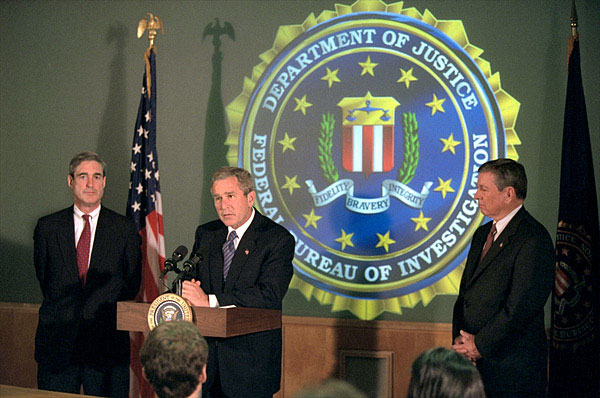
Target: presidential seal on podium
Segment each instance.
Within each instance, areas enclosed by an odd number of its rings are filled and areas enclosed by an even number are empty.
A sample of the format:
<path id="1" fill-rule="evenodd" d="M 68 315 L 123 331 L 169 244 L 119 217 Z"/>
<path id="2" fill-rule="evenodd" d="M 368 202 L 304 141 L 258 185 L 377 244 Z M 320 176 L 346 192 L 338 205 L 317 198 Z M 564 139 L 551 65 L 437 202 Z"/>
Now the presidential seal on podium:
<path id="1" fill-rule="evenodd" d="M 165 293 L 156 298 L 151 304 L 147 316 L 149 329 L 152 330 L 161 323 L 170 321 L 183 320 L 193 322 L 193 317 L 191 308 L 187 302 L 179 295 L 172 293 Z"/>

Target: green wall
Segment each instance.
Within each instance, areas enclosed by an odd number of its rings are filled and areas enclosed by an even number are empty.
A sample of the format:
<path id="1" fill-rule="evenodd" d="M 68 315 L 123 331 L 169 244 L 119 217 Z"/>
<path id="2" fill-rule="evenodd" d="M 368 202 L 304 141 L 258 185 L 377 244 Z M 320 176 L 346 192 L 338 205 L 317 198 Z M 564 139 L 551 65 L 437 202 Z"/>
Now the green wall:
<path id="1" fill-rule="evenodd" d="M 300 24 L 309 14 L 334 9 L 336 3 L 350 4 L 354 1 L 4 1 L 0 3 L 0 275 L 0 301 L 37 302 L 42 300 L 32 264 L 32 236 L 37 218 L 72 204 L 72 195 L 66 184 L 67 164 L 75 153 L 87 149 L 99 152 L 109 164 L 104 205 L 124 213 L 127 196 L 131 141 L 138 107 L 147 38 L 136 39 L 137 22 L 149 11 L 162 18 L 166 35 L 157 37 L 158 145 L 166 246 L 168 254 L 179 244 L 191 245 L 197 223 L 214 218 L 214 209 L 201 209 L 202 177 L 202 164 L 204 120 L 210 86 L 212 41 L 202 42 L 203 28 L 217 17 L 234 25 L 237 40 L 222 37 L 224 52 L 222 94 L 225 105 L 240 94 L 244 77 L 250 75 L 261 53 L 271 48 L 279 25 Z M 424 12 L 428 8 L 437 19 L 462 19 L 470 42 L 484 50 L 483 58 L 491 63 L 493 73 L 499 70 L 503 88 L 521 103 L 516 129 L 522 144 L 517 150 L 530 178 L 527 207 L 554 235 L 557 214 L 560 155 L 566 82 L 566 58 L 571 0 L 442 1 L 422 0 L 404 3 Z M 600 7 L 597 0 L 577 0 L 582 66 L 593 154 L 600 154 L 600 97 L 598 86 L 600 79 Z M 402 316 L 387 314 L 378 319 L 436 322 L 450 322 L 454 296 L 438 296 L 428 305 L 403 310 Z M 352 317 L 346 312 L 331 314 L 329 307 L 306 301 L 297 291 L 291 290 L 285 300 L 285 314 L 296 315 Z M 596 156 L 596 186 L 600 186 L 600 157 Z"/>

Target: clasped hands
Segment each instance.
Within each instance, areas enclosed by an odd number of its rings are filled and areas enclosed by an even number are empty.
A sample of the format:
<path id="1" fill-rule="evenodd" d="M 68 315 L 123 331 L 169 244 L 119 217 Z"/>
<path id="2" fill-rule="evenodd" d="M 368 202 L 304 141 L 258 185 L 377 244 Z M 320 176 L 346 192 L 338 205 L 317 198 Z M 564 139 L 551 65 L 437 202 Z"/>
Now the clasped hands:
<path id="1" fill-rule="evenodd" d="M 209 299 L 207 294 L 203 290 L 200 286 L 201 282 L 194 279 L 190 281 L 184 281 L 182 284 L 182 297 L 188 301 L 188 303 L 194 306 L 205 307 L 209 307 Z"/>
<path id="2" fill-rule="evenodd" d="M 460 335 L 454 339 L 454 343 L 451 347 L 453 350 L 467 357 L 473 364 L 482 357 L 477 348 L 474 341 L 475 335 L 465 332 L 464 330 L 460 330 Z"/>

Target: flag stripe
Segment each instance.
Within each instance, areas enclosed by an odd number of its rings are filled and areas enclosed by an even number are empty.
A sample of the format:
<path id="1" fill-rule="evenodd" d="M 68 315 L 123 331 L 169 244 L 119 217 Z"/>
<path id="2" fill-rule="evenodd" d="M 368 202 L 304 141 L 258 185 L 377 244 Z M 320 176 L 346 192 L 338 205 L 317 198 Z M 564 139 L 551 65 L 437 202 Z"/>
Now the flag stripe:
<path id="1" fill-rule="evenodd" d="M 135 221 L 142 240 L 142 284 L 137 297 L 138 301 L 149 302 L 155 299 L 163 291 L 163 286 L 158 277 L 164 266 L 165 255 L 162 208 L 159 179 L 158 158 L 156 147 L 156 87 L 155 54 L 153 46 L 145 53 L 146 70 L 143 77 L 142 91 L 134 133 L 130 168 L 131 172 L 130 187 L 127 205 L 127 216 Z M 131 339 L 131 362 L 130 397 L 150 398 L 154 396 L 152 389 L 143 377 L 139 360 L 139 352 L 144 340 L 144 335 L 140 333 L 130 333 Z M 146 85 L 150 81 L 150 88 Z"/>
<path id="2" fill-rule="evenodd" d="M 382 138 L 383 146 L 383 172 L 386 172 L 392 170 L 394 165 L 394 125 L 384 125 L 383 128 L 383 140 Z"/>
<path id="3" fill-rule="evenodd" d="M 342 165 L 344 170 L 348 171 L 352 171 L 353 167 L 353 126 L 343 126 L 342 133 Z"/>
<path id="4" fill-rule="evenodd" d="M 359 172 L 363 170 L 363 130 L 362 126 L 353 126 L 352 143 L 353 152 L 352 159 L 352 171 Z"/>
<path id="5" fill-rule="evenodd" d="M 373 128 L 373 151 L 372 170 L 375 172 L 383 172 L 383 130 L 381 125 L 374 125 Z"/>
<path id="6" fill-rule="evenodd" d="M 367 126 L 362 126 L 363 135 L 362 138 L 362 152 L 363 156 L 362 163 L 362 169 L 363 173 L 367 176 L 373 172 L 373 126 L 365 125 Z"/>

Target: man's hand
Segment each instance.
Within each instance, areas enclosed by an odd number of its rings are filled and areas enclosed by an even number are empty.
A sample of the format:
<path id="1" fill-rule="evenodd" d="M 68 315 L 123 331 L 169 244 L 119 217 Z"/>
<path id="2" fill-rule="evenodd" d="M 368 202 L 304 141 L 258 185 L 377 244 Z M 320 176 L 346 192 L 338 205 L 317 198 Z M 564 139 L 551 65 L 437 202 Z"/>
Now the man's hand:
<path id="1" fill-rule="evenodd" d="M 454 340 L 454 344 L 450 347 L 457 352 L 465 356 L 474 363 L 482 357 L 477 348 L 474 341 L 475 335 L 466 332 L 461 330 L 459 335 Z"/>
<path id="2" fill-rule="evenodd" d="M 190 281 L 184 281 L 182 285 L 182 297 L 187 300 L 190 304 L 194 306 L 205 307 L 209 307 L 209 302 L 208 295 L 200 288 L 201 282 L 194 279 Z"/>

